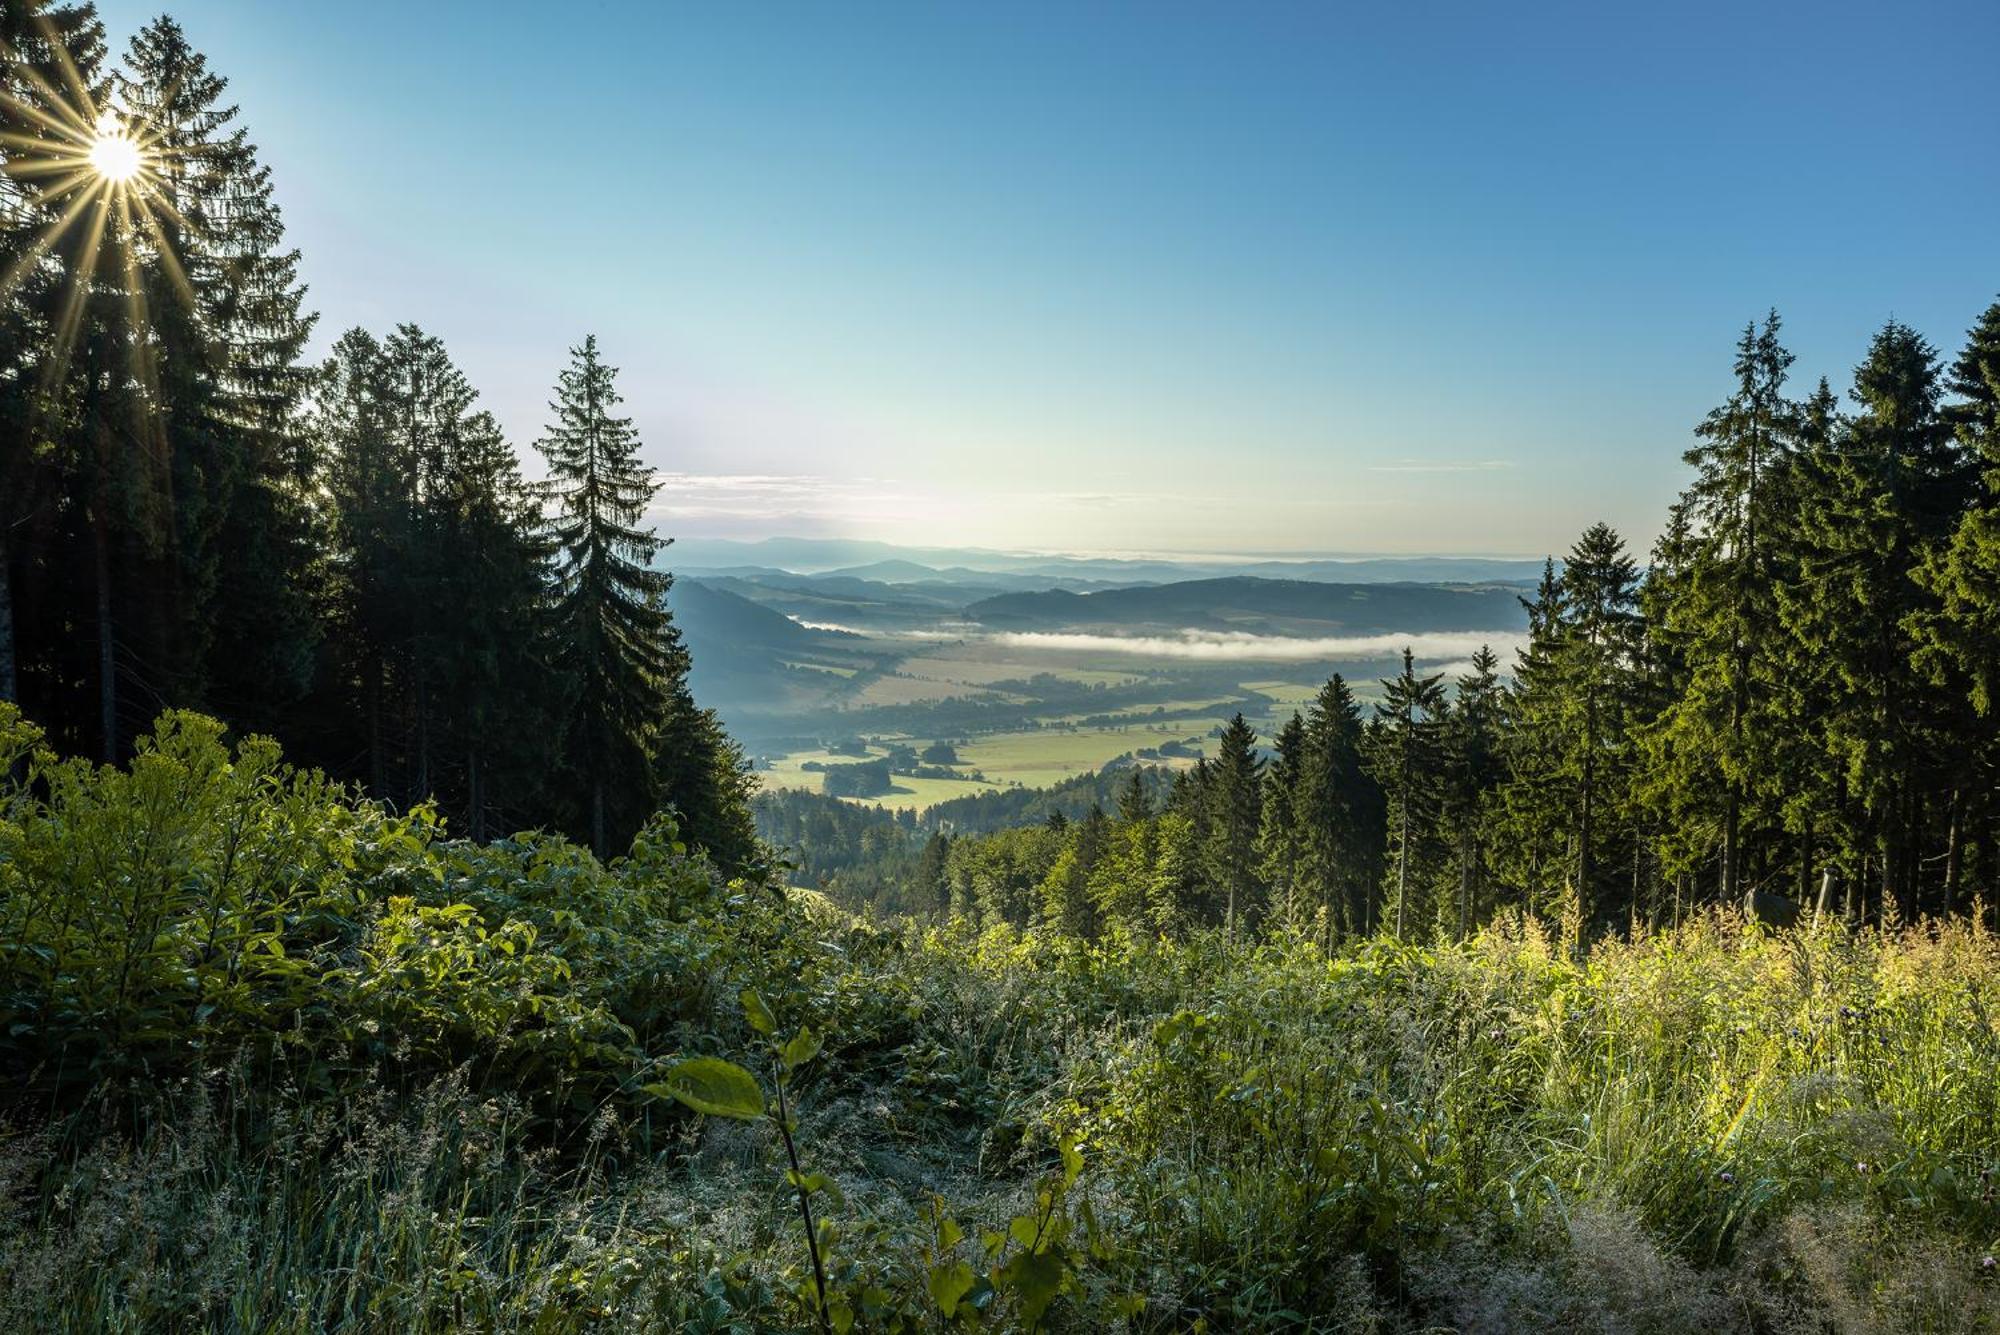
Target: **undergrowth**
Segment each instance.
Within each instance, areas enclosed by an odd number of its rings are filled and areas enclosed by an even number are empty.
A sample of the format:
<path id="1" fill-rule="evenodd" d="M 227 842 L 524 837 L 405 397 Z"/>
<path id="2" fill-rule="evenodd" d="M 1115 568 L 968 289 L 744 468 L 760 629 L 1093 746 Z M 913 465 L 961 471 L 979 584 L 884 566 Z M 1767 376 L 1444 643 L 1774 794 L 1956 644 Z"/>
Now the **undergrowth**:
<path id="1" fill-rule="evenodd" d="M 1858 932 L 1833 923 L 1775 933 L 1720 915 L 1578 952 L 1531 920 L 1497 924 L 1463 945 L 1230 943 L 1212 935 L 1104 947 L 1008 930 L 868 928 L 752 884 L 724 884 L 660 822 L 609 867 L 555 839 L 455 842 L 423 812 L 395 816 L 285 767 L 263 742 L 228 750 L 211 724 L 177 716 L 122 773 L 36 756 L 32 732 L 1 719 L 0 978 L 0 1330 L 1493 1330 L 1766 1331 L 1999 1329 L 2000 944 L 1971 922 Z"/>

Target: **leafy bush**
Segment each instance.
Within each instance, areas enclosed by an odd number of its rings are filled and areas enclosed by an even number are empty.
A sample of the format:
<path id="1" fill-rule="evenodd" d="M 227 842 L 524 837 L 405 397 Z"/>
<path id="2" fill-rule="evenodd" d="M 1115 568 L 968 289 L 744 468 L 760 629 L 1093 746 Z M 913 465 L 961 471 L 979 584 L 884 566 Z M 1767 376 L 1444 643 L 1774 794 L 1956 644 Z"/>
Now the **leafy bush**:
<path id="1" fill-rule="evenodd" d="M 1282 932 L 1258 944 L 1207 933 L 1096 944 L 1006 925 L 872 928 L 818 899 L 723 882 L 657 821 L 609 866 L 558 839 L 524 834 L 482 846 L 451 839 L 427 811 L 390 814 L 193 715 L 168 715 L 125 771 L 53 759 L 13 714 L 0 718 L 0 1040 L 0 1328 L 906 1330 L 1619 1329 L 1623 1331 L 1999 1329 L 2000 945 L 1973 920 L 1890 931 L 1762 929 L 1725 915 L 1580 951 L 1524 920 L 1442 948 L 1364 940 L 1334 953 Z"/>
<path id="2" fill-rule="evenodd" d="M 125 771 L 53 757 L 18 716 L 0 707 L 0 771 L 17 775 L 0 793 L 0 1066 L 24 1102 L 66 1108 L 108 1085 L 153 1086 L 179 1075 L 245 1060 L 266 1078 L 331 1093 L 379 1078 L 385 1068 L 417 1080 L 468 1063 L 481 1087 L 527 1092 L 546 1110 L 586 1115 L 605 1098 L 631 1089 L 648 1052 L 708 1035 L 717 980 L 760 968 L 760 948 L 785 917 L 782 905 L 757 887 L 728 888 L 677 843 L 671 822 L 657 821 L 609 868 L 559 839 L 527 834 L 483 846 L 447 839 L 428 808 L 397 816 L 312 774 L 290 770 L 264 738 L 225 747 L 218 723 L 192 714 L 166 714 Z"/>

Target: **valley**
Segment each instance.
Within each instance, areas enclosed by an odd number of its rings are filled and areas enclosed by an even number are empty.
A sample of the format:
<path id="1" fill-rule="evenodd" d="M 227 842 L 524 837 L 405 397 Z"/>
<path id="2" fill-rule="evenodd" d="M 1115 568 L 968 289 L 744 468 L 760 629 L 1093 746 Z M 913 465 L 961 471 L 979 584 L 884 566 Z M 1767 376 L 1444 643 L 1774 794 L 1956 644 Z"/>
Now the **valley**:
<path id="1" fill-rule="evenodd" d="M 918 812 L 953 798 L 1011 788 L 1039 788 L 1120 763 L 1190 766 L 1232 716 L 1240 712 L 1265 741 L 1336 672 L 1371 702 L 1409 645 L 1423 670 L 1453 675 L 1479 646 L 1490 645 L 1508 661 L 1522 637 L 1535 562 L 1376 559 L 1257 561 L 1235 568 L 1210 562 L 1066 557 L 1038 558 L 862 545 L 873 561 L 814 570 L 812 557 L 864 554 L 789 540 L 750 546 L 800 569 L 742 563 L 736 550 L 712 552 L 729 564 L 681 564 L 671 598 L 694 659 L 693 688 L 744 745 L 763 788 L 825 791 L 826 766 L 886 761 L 895 772 L 849 801 Z M 953 746 L 952 763 L 898 762 L 896 757 L 941 743 Z"/>

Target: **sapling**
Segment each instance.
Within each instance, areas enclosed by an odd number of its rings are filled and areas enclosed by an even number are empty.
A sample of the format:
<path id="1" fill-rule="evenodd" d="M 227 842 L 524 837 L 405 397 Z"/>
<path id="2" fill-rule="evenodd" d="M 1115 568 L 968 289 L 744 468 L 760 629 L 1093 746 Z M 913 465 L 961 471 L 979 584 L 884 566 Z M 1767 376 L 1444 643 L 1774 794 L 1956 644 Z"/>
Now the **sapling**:
<path id="1" fill-rule="evenodd" d="M 803 1172 L 796 1142 L 797 1124 L 790 1107 L 789 1076 L 819 1053 L 823 1042 L 804 1025 L 790 1040 L 778 1040 L 776 1017 L 757 992 L 745 989 L 740 996 L 747 1022 L 766 1042 L 772 1057 L 772 1083 L 776 1099 L 775 1109 L 767 1107 L 762 1090 L 753 1074 L 738 1064 L 716 1057 L 694 1057 L 675 1064 L 662 1082 L 644 1086 L 646 1093 L 676 1100 L 692 1110 L 709 1115 L 749 1121 L 767 1118 L 775 1125 L 785 1148 L 788 1168 L 785 1181 L 796 1191 L 812 1273 L 814 1310 L 822 1332 L 832 1335 L 833 1327 L 820 1234 L 813 1217 L 812 1195 L 836 1190 L 824 1174 Z"/>

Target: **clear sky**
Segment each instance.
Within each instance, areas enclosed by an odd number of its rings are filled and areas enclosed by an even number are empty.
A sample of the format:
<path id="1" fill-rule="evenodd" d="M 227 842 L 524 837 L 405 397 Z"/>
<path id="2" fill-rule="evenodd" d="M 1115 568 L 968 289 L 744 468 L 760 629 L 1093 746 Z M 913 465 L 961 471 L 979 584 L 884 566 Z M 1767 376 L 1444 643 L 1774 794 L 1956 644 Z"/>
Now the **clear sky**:
<path id="1" fill-rule="evenodd" d="M 722 4 L 179 0 L 170 10 L 225 77 L 275 180 L 328 343 L 344 327 L 413 321 L 442 336 L 525 453 L 568 345 L 597 332 L 670 491 L 667 528 L 691 536 L 813 534 L 1063 550 L 1541 553 L 1606 518 L 1643 546 L 1677 486 L 1689 427 L 1727 391 L 1731 341 L 1746 320 L 1776 305 L 1804 375 L 1845 384 L 1873 329 L 1893 314 L 1951 351 L 2000 283 L 2000 4 L 1079 4 Z M 163 0 L 100 4 L 118 47 Z"/>

